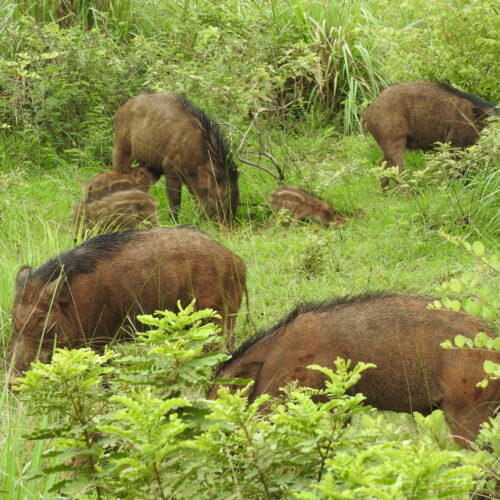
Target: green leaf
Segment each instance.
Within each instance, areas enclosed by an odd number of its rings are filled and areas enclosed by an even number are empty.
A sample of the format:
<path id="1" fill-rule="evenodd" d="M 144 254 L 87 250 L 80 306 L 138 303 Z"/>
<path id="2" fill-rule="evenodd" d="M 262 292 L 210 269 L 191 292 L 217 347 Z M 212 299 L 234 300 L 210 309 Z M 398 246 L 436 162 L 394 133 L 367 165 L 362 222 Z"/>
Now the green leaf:
<path id="1" fill-rule="evenodd" d="M 456 335 L 454 339 L 455 345 L 458 347 L 464 347 L 467 339 L 464 336 L 460 335 Z"/>
<path id="2" fill-rule="evenodd" d="M 483 286 L 477 291 L 477 295 L 486 303 L 488 303 L 490 301 L 491 289 L 489 286 Z"/>
<path id="3" fill-rule="evenodd" d="M 483 363 L 483 368 L 486 374 L 491 375 L 500 373 L 500 364 L 494 362 L 490 360 L 485 360 Z"/>
<path id="4" fill-rule="evenodd" d="M 464 299 L 462 302 L 463 310 L 472 315 L 480 315 L 482 310 L 482 304 L 479 302 L 473 299 Z"/>
<path id="5" fill-rule="evenodd" d="M 451 280 L 450 280 L 448 284 L 450 289 L 451 290 L 456 293 L 462 293 L 463 288 L 462 284 L 459 280 L 455 279 Z"/>
<path id="6" fill-rule="evenodd" d="M 497 336 L 493 342 L 493 344 L 492 349 L 496 351 L 500 351 L 500 336 Z"/>
<path id="7" fill-rule="evenodd" d="M 480 241 L 475 241 L 472 245 L 472 250 L 475 255 L 479 257 L 483 255 L 485 250 L 484 244 Z"/>
<path id="8" fill-rule="evenodd" d="M 453 347 L 451 341 L 449 340 L 443 341 L 445 342 L 440 343 L 440 347 L 444 348 L 445 349 L 449 349 Z"/>
<path id="9" fill-rule="evenodd" d="M 490 339 L 490 338 L 486 333 L 482 332 L 478 332 L 475 337 L 474 340 L 474 345 L 479 348 L 480 348 L 486 345 L 486 344 Z"/>

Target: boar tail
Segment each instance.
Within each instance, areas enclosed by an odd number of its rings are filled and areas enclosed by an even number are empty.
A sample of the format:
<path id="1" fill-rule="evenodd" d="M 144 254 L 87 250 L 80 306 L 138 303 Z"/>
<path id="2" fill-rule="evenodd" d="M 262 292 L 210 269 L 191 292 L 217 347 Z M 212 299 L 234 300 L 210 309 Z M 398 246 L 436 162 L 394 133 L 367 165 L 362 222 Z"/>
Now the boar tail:
<path id="1" fill-rule="evenodd" d="M 244 286 L 245 301 L 247 313 L 245 316 L 245 326 L 251 328 L 253 328 L 253 323 L 251 319 L 249 305 L 249 296 L 247 286 L 245 281 Z"/>
<path id="2" fill-rule="evenodd" d="M 365 132 L 367 131 L 367 124 L 366 119 L 364 114 L 363 114 L 360 121 L 361 131 L 362 135 L 365 136 Z"/>

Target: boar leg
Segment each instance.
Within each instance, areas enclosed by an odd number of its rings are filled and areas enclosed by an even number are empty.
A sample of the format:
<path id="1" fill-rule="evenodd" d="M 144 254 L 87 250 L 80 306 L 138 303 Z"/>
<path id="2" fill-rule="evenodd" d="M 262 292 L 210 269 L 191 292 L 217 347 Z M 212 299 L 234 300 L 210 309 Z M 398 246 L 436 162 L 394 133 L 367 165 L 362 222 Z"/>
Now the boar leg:
<path id="1" fill-rule="evenodd" d="M 181 202 L 181 192 L 182 184 L 180 180 L 175 176 L 170 175 L 166 175 L 166 189 L 171 215 L 174 221 L 176 222 L 178 218 L 178 215 Z"/>
<path id="2" fill-rule="evenodd" d="M 113 165 L 113 170 L 124 173 L 127 173 L 132 163 L 132 154 L 130 146 L 122 141 L 117 141 L 114 148 L 112 161 Z"/>
<path id="3" fill-rule="evenodd" d="M 378 142 L 384 154 L 381 163 L 386 162 L 385 168 L 389 168 L 397 165 L 400 175 L 404 169 L 404 153 L 407 141 L 405 137 L 395 140 Z M 389 182 L 389 178 L 383 177 L 380 181 L 382 190 L 387 189 Z"/>

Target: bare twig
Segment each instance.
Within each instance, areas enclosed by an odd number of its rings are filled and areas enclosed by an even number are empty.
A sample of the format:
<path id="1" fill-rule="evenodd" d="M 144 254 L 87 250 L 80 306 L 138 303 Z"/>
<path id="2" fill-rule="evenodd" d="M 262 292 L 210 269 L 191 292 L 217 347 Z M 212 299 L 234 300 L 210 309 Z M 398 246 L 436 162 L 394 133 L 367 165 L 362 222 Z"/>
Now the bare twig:
<path id="1" fill-rule="evenodd" d="M 293 104 L 293 101 L 276 108 L 262 108 L 253 113 L 252 114 L 252 119 L 247 129 L 243 132 L 237 127 L 229 123 L 224 122 L 220 122 L 219 125 L 227 126 L 236 131 L 242 136 L 240 143 L 235 152 L 235 156 L 237 160 L 260 169 L 266 172 L 279 182 L 282 183 L 285 178 L 282 170 L 273 155 L 264 151 L 263 133 L 258 124 L 258 116 L 262 113 L 276 112 L 286 108 Z M 263 166 L 242 158 L 242 150 L 247 142 L 248 136 L 253 127 L 256 129 L 259 137 L 259 142 L 260 152 L 250 152 L 247 154 L 255 154 L 266 158 L 271 161 L 279 176 L 277 176 Z"/>
<path id="2" fill-rule="evenodd" d="M 247 160 L 243 159 L 244 158 L 239 158 L 239 162 L 240 161 L 243 163 L 253 166 L 266 172 L 279 182 L 280 182 L 284 179 L 281 179 L 269 170 L 266 168 L 262 166 Z"/>
<path id="3" fill-rule="evenodd" d="M 251 154 L 255 154 L 266 157 L 267 158 L 272 162 L 278 172 L 279 176 L 279 180 L 280 182 L 284 181 L 285 178 L 283 173 L 278 163 L 275 159 L 270 153 L 264 152 L 254 152 L 252 151 L 248 153 Z"/>

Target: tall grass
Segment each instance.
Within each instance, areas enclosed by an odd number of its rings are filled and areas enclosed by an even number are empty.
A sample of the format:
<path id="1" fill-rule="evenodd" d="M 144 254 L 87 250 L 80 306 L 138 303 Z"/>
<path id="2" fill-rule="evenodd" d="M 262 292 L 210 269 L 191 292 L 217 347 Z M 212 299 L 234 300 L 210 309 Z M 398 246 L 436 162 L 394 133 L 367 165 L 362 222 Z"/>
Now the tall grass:
<path id="1" fill-rule="evenodd" d="M 345 134 L 359 130 L 360 107 L 373 99 L 381 89 L 389 84 L 389 79 L 382 73 L 376 53 L 371 50 L 372 45 L 368 33 L 371 19 L 363 7 L 363 3 L 352 0 L 330 1 L 286 0 L 273 1 L 273 16 L 276 32 L 296 37 L 309 45 L 315 57 L 316 66 L 307 80 L 298 85 L 303 93 L 308 107 L 318 108 L 329 117 L 339 117 Z M 297 89 L 297 81 L 292 83 Z"/>
<path id="2" fill-rule="evenodd" d="M 13 5 L 13 13 L 16 18 L 22 15 L 29 15 L 39 22 L 55 22 L 64 27 L 78 24 L 90 29 L 95 27 L 103 29 L 111 28 L 123 35 L 129 35 L 133 25 L 134 13 L 132 0 L 17 0 Z"/>

